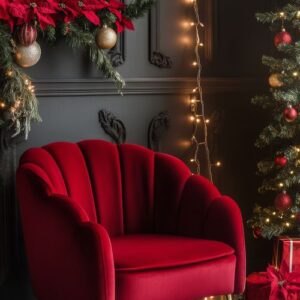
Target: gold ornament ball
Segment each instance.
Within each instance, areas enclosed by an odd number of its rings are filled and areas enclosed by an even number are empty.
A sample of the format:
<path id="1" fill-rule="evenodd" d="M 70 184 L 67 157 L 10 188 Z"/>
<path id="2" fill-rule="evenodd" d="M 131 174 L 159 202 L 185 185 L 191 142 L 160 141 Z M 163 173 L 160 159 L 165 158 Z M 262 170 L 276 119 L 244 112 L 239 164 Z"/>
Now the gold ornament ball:
<path id="1" fill-rule="evenodd" d="M 269 83 L 271 87 L 279 87 L 283 86 L 283 82 L 280 79 L 280 74 L 276 73 L 272 74 L 271 74 L 269 78 Z"/>
<path id="2" fill-rule="evenodd" d="M 114 29 L 107 27 L 105 24 L 103 27 L 98 30 L 96 34 L 95 39 L 97 46 L 101 49 L 110 49 L 114 47 L 116 45 L 117 41 L 117 34 Z"/>
<path id="3" fill-rule="evenodd" d="M 34 42 L 34 43 L 28 46 L 17 45 L 16 49 L 15 58 L 16 63 L 20 66 L 24 68 L 30 67 L 36 64 L 39 60 L 41 56 L 41 50 L 40 45 L 36 42 Z"/>

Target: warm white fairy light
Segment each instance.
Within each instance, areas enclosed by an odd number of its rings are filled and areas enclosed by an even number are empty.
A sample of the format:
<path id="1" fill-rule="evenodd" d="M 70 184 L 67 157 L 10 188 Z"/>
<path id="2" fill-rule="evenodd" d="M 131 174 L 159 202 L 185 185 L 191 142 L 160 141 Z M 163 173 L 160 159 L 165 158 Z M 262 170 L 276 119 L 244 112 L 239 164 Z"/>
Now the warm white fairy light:
<path id="1" fill-rule="evenodd" d="M 200 31 L 205 25 L 200 21 L 198 4 L 196 0 L 189 0 L 186 2 L 192 3 L 193 5 L 195 16 L 195 21 L 189 23 L 191 27 L 195 28 L 196 39 L 195 44 L 195 59 L 192 63 L 192 67 L 197 67 L 197 86 L 193 90 L 193 95 L 190 100 L 191 109 L 192 115 L 190 119 L 193 123 L 194 128 L 191 140 L 192 145 L 195 149 L 193 157 L 189 161 L 196 166 L 197 175 L 201 173 L 200 163 L 199 158 L 200 151 L 203 147 L 206 160 L 206 168 L 208 172 L 208 177 L 212 182 L 212 165 L 210 159 L 210 155 L 208 146 L 207 131 L 207 126 L 211 120 L 205 118 L 205 111 L 203 97 L 203 93 L 201 83 L 201 75 L 202 69 L 200 52 L 204 45 L 200 37 Z M 221 161 L 214 164 L 217 168 L 221 166 Z M 201 135 L 201 139 L 197 138 Z"/>

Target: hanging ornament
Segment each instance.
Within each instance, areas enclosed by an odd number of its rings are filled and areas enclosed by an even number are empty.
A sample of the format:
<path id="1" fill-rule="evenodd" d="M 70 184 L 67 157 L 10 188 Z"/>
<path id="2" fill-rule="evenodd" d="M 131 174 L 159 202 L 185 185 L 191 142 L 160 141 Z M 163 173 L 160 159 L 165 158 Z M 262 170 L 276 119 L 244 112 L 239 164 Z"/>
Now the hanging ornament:
<path id="1" fill-rule="evenodd" d="M 298 114 L 297 110 L 290 105 L 284 110 L 283 115 L 284 117 L 287 122 L 292 122 L 297 119 L 298 115 Z"/>
<path id="2" fill-rule="evenodd" d="M 286 165 L 288 160 L 287 159 L 285 156 L 278 156 L 276 157 L 275 157 L 274 161 L 275 165 L 283 167 Z"/>
<path id="3" fill-rule="evenodd" d="M 33 44 L 36 41 L 37 37 L 37 31 L 35 27 L 31 25 L 27 24 L 23 24 L 18 30 L 16 34 L 17 39 L 17 43 L 22 46 L 29 46 Z"/>
<path id="4" fill-rule="evenodd" d="M 110 49 L 112 48 L 116 45 L 117 41 L 117 33 L 113 29 L 108 27 L 107 25 L 103 25 L 103 27 L 99 29 L 98 30 L 96 34 L 95 39 L 97 46 L 101 49 Z"/>
<path id="5" fill-rule="evenodd" d="M 292 200 L 290 196 L 288 195 L 286 191 L 282 191 L 284 192 L 279 193 L 276 197 L 274 201 L 274 205 L 276 209 L 280 212 L 284 212 L 289 209 L 292 205 Z"/>
<path id="6" fill-rule="evenodd" d="M 259 238 L 261 237 L 262 232 L 261 228 L 257 227 L 253 228 L 253 234 L 254 238 L 258 239 Z"/>
<path id="7" fill-rule="evenodd" d="M 291 44 L 292 40 L 292 39 L 291 35 L 287 32 L 286 33 L 285 29 L 282 29 L 282 31 L 275 35 L 274 39 L 274 43 L 276 47 L 280 45 L 281 44 Z"/>
<path id="8" fill-rule="evenodd" d="M 280 76 L 282 76 L 278 73 L 273 73 L 275 74 L 271 74 L 269 77 L 269 83 L 271 87 L 276 88 L 274 87 L 279 87 L 283 86 L 283 82 L 280 80 Z"/>
<path id="9" fill-rule="evenodd" d="M 19 45 L 16 47 L 15 60 L 18 65 L 24 68 L 30 67 L 36 64 L 39 60 L 41 56 L 41 49 L 38 43 L 34 42 L 32 45 L 28 46 L 23 46 Z"/>

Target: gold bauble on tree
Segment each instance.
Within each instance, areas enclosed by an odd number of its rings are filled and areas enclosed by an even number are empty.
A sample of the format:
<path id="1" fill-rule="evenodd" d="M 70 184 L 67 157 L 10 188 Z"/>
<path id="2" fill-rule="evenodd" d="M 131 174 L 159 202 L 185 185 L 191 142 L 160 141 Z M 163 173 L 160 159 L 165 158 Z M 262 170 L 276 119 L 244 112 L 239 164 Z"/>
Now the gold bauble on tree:
<path id="1" fill-rule="evenodd" d="M 112 48 L 116 45 L 117 41 L 117 33 L 111 28 L 110 28 L 106 25 L 105 25 L 101 28 L 99 28 L 96 34 L 95 39 L 97 46 L 101 49 L 110 49 Z"/>
<path id="2" fill-rule="evenodd" d="M 38 43 L 37 42 L 33 42 L 32 44 L 28 46 L 18 45 L 16 47 L 15 60 L 18 65 L 24 68 L 30 67 L 36 64 L 39 60 L 41 56 L 41 49 Z"/>
<path id="3" fill-rule="evenodd" d="M 282 76 L 278 73 L 273 73 L 275 74 L 271 74 L 269 77 L 269 82 L 270 86 L 275 88 L 276 87 L 281 87 L 283 86 L 283 82 L 280 80 L 280 76 Z"/>

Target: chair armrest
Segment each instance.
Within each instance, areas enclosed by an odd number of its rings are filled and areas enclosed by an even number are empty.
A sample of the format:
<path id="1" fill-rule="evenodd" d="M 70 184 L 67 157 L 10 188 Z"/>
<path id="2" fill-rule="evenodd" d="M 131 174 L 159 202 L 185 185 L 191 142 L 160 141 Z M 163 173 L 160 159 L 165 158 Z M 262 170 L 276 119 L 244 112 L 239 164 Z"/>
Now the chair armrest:
<path id="1" fill-rule="evenodd" d="M 187 180 L 182 194 L 179 212 L 178 234 L 188 236 L 220 241 L 226 243 L 234 249 L 237 260 L 235 282 L 235 293 L 239 293 L 243 292 L 245 283 L 245 247 L 243 223 L 239 208 L 235 202 L 230 198 L 226 196 L 222 196 L 214 185 L 208 180 L 202 176 L 194 175 Z"/>
<path id="2" fill-rule="evenodd" d="M 31 165 L 20 167 L 17 174 L 17 189 L 20 206 L 24 237 L 31 278 L 35 295 L 38 299 L 73 300 L 91 299 L 100 300 L 115 300 L 115 284 L 113 255 L 109 236 L 105 229 L 99 224 L 91 223 L 87 215 L 81 207 L 64 195 L 51 194 L 51 189 L 37 171 Z"/>
<path id="3" fill-rule="evenodd" d="M 234 248 L 237 259 L 235 282 L 235 292 L 236 294 L 244 292 L 246 273 L 246 263 L 245 244 L 243 222 L 240 210 L 237 204 L 230 197 L 224 196 L 220 196 L 211 203 L 207 214 L 204 229 L 204 237 L 208 239 L 218 240 L 227 244 Z"/>

